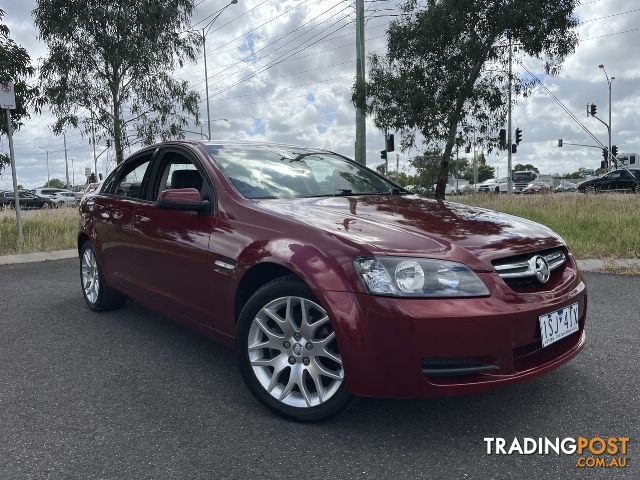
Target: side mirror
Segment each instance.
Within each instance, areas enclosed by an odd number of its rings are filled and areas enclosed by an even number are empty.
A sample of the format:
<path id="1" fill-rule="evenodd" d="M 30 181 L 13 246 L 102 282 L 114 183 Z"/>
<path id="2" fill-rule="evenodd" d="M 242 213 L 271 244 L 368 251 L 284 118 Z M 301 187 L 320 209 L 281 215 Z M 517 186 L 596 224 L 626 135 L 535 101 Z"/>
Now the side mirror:
<path id="1" fill-rule="evenodd" d="M 189 211 L 202 212 L 208 210 L 210 203 L 206 200 L 202 200 L 199 191 L 194 188 L 182 188 L 180 189 L 170 189 L 162 191 L 159 195 L 155 205 L 158 209 L 166 210 Z"/>

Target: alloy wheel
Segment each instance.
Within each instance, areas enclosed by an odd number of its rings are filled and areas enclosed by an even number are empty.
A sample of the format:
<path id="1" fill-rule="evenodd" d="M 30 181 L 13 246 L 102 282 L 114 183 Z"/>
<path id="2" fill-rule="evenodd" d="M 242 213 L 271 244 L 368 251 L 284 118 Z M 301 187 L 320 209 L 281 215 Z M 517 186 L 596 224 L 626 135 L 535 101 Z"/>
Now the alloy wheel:
<path id="1" fill-rule="evenodd" d="M 288 296 L 272 300 L 257 313 L 250 326 L 248 336 L 248 354 L 251 367 L 261 386 L 275 399 L 287 405 L 300 408 L 313 407 L 323 404 L 336 394 L 344 380 L 342 361 L 328 314 L 319 304 L 302 297 Z"/>
<path id="2" fill-rule="evenodd" d="M 98 267 L 94 252 L 89 248 L 84 251 L 81 262 L 81 273 L 82 285 L 86 298 L 92 304 L 96 303 L 99 293 L 100 284 Z"/>

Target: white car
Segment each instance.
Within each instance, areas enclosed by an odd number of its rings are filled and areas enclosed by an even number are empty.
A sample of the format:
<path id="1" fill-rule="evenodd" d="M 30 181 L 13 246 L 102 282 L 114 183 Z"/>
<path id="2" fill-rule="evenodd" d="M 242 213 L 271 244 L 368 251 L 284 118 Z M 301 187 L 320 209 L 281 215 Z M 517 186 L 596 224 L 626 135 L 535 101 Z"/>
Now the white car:
<path id="1" fill-rule="evenodd" d="M 59 207 L 64 206 L 73 205 L 77 204 L 77 200 L 74 192 L 62 191 L 50 197 Z"/>
<path id="2" fill-rule="evenodd" d="M 445 186 L 445 195 L 456 195 L 457 193 L 455 187 L 447 183 Z M 435 183 L 433 186 L 433 191 L 435 192 L 437 186 Z"/>
<path id="3" fill-rule="evenodd" d="M 508 177 L 502 177 L 498 179 L 490 179 L 483 182 L 478 185 L 478 192 L 485 192 L 506 193 L 508 188 Z"/>
<path id="4" fill-rule="evenodd" d="M 62 192 L 70 192 L 69 190 L 65 189 L 45 187 L 41 188 L 36 188 L 33 192 L 35 195 L 47 198 L 52 198 L 58 194 Z"/>

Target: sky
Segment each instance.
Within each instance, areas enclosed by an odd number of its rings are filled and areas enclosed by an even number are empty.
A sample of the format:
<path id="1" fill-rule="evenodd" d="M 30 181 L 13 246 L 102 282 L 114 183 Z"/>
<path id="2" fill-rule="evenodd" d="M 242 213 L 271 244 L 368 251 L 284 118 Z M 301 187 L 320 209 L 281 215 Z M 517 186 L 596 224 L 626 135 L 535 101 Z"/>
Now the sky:
<path id="1" fill-rule="evenodd" d="M 207 57 L 213 138 L 270 141 L 325 148 L 354 157 L 355 114 L 350 91 L 355 76 L 355 10 L 353 0 L 240 0 L 221 15 L 207 36 Z M 541 63 L 530 59 L 523 62 L 604 144 L 608 143 L 606 128 L 595 119 L 586 117 L 586 103 L 596 103 L 601 118 L 608 116 L 608 87 L 604 72 L 597 66 L 603 63 L 609 76 L 614 76 L 612 110 L 613 141 L 622 153 L 640 152 L 640 49 L 640 4 L 626 0 L 584 0 L 575 13 L 581 22 L 578 28 L 580 42 L 574 54 L 567 58 L 560 74 L 553 78 L 544 76 Z M 523 129 L 523 138 L 513 163 L 531 163 L 547 174 L 576 171 L 579 167 L 598 168 L 602 157 L 599 149 L 566 145 L 572 143 L 594 145 L 594 141 L 561 109 L 544 89 L 537 86 L 529 97 L 519 100 L 513 114 L 513 127 Z M 41 186 L 47 181 L 46 148 L 49 152 L 49 178 L 65 178 L 64 138 L 52 134 L 53 116 L 45 110 L 41 115 L 33 115 L 14 136 L 18 182 L 29 188 Z M 46 47 L 38 38 L 31 13 L 36 0 L 10 0 L 2 5 L 12 37 L 28 50 L 36 67 L 47 53 Z M 385 27 L 401 3 L 394 0 L 365 0 L 367 22 L 365 35 L 367 52 L 385 53 Z M 66 134 L 69 175 L 78 184 L 84 184 L 84 168 L 93 166 L 93 149 L 79 130 L 68 129 Z M 204 61 L 201 54 L 197 60 L 174 72 L 174 77 L 186 79 L 201 95 L 200 114 L 206 122 L 206 103 L 204 99 Z M 367 166 L 374 167 L 381 163 L 380 152 L 384 147 L 384 135 L 367 119 Z M 220 0 L 197 0 L 192 25 L 200 29 L 207 23 L 200 21 L 228 3 Z M 98 171 L 104 174 L 115 166 L 113 151 L 98 144 Z M 503 176 L 507 170 L 507 155 L 488 155 L 488 160 Z M 400 169 L 408 168 L 408 160 L 421 151 L 398 152 Z M 0 190 L 11 187 L 10 169 L 6 169 L 0 177 Z M 1 138 L 0 151 L 8 152 L 7 138 Z M 395 168 L 396 153 L 390 155 L 390 168 Z M 514 72 L 525 75 L 522 67 L 515 65 Z M 557 148 L 557 139 L 562 137 L 565 147 Z M 199 135 L 189 133 L 186 138 L 198 139 Z M 199 132 L 201 127 L 193 125 L 189 128 Z M 284 38 L 277 37 L 296 30 Z"/>

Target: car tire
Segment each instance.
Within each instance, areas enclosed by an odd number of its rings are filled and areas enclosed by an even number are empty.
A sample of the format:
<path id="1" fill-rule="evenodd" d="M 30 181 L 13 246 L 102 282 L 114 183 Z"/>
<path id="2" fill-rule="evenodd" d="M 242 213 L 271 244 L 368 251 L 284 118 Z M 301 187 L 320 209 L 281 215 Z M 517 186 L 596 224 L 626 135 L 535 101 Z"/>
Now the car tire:
<path id="1" fill-rule="evenodd" d="M 102 269 L 99 264 L 95 251 L 91 242 L 87 240 L 82 246 L 80 250 L 80 279 L 83 296 L 87 305 L 91 310 L 98 311 L 105 311 L 115 309 L 123 305 L 126 300 L 126 296 L 119 292 L 108 286 L 105 280 Z"/>
<path id="2" fill-rule="evenodd" d="M 585 186 L 584 193 L 587 194 L 595 194 L 596 192 L 596 188 L 593 186 L 587 186 L 586 188 Z"/>
<path id="3" fill-rule="evenodd" d="M 341 360 L 330 319 L 307 285 L 292 275 L 276 279 L 264 285 L 251 296 L 242 309 L 238 319 L 236 343 L 240 373 L 252 394 L 264 405 L 274 412 L 286 418 L 298 421 L 311 422 L 324 420 L 334 416 L 345 410 L 354 399 L 346 387 Z M 303 318 L 310 319 L 305 324 Z"/>

